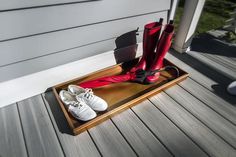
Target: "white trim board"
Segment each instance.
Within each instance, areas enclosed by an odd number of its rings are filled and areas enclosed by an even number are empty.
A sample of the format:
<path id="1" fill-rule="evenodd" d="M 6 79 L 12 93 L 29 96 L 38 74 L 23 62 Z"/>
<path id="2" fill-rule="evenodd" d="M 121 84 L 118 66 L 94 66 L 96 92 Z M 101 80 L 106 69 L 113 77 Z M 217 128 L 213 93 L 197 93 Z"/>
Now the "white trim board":
<path id="1" fill-rule="evenodd" d="M 110 51 L 104 53 L 83 59 L 73 62 L 52 68 L 39 72 L 28 75 L 11 80 L 0 83 L 0 91 L 2 91 L 0 95 L 0 108 L 33 96 L 43 93 L 46 89 L 55 85 L 87 74 L 116 64 L 116 61 L 114 55 L 114 51 Z M 139 42 L 137 50 L 136 57 L 140 56 L 142 52 L 142 44 Z"/>

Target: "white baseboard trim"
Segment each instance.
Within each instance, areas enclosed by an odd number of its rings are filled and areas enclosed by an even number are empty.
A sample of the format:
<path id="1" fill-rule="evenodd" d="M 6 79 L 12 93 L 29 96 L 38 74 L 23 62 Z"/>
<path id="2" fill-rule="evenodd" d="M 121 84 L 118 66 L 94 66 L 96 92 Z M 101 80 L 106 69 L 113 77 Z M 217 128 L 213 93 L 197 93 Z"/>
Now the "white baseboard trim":
<path id="1" fill-rule="evenodd" d="M 21 77 L 11 80 L 0 83 L 0 92 L 1 90 L 0 99 L 0 108 L 14 103 L 45 92 L 46 89 L 60 83 L 85 75 L 90 73 L 116 64 L 116 61 L 114 55 L 114 51 L 110 51 L 101 54 L 83 59 L 73 62 L 52 68 L 42 71 Z M 139 42 L 137 50 L 136 57 L 140 56 L 142 53 L 142 44 Z"/>

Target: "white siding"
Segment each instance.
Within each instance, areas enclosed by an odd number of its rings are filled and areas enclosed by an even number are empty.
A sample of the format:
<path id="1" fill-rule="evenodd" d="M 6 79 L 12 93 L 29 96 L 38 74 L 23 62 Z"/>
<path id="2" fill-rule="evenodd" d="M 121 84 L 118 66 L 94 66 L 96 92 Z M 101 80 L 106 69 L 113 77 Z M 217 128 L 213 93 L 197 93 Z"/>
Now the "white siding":
<path id="1" fill-rule="evenodd" d="M 127 32 L 134 30 L 140 26 L 140 36 L 137 38 L 139 43 L 142 39 L 142 32 L 144 24 L 148 22 L 157 20 L 161 17 L 167 19 L 168 14 L 172 0 L 118 0 L 110 0 L 88 1 L 58 0 L 37 2 L 37 1 L 22 0 L 20 4 L 17 0 L 10 1 L 0 0 L 1 5 L 0 10 L 0 20 L 2 21 L 0 27 L 0 82 L 33 73 L 73 61 L 101 53 L 107 51 L 112 50 L 116 48 L 115 39 L 119 36 Z"/>

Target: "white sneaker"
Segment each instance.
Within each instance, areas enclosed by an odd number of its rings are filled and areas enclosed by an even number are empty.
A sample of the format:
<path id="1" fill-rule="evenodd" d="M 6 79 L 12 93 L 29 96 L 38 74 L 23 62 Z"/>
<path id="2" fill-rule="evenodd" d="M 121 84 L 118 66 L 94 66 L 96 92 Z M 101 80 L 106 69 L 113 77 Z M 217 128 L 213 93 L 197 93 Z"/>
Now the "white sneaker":
<path id="1" fill-rule="evenodd" d="M 69 85 L 68 87 L 68 91 L 76 95 L 77 98 L 82 98 L 85 102 L 87 104 L 94 110 L 97 111 L 105 111 L 107 109 L 108 105 L 106 102 L 106 101 L 99 97 L 93 94 L 92 89 L 88 89 L 88 88 L 85 89 L 79 86 L 73 85 Z"/>
<path id="2" fill-rule="evenodd" d="M 227 89 L 228 93 L 230 93 L 232 95 L 236 95 L 236 81 L 233 81 L 232 83 L 228 85 Z"/>
<path id="3" fill-rule="evenodd" d="M 77 98 L 71 93 L 65 90 L 61 90 L 59 94 L 60 98 L 65 105 L 68 109 L 68 110 L 72 115 L 73 116 L 79 120 L 83 121 L 87 121 L 92 119 L 96 117 L 96 112 L 93 111 L 81 98 Z"/>

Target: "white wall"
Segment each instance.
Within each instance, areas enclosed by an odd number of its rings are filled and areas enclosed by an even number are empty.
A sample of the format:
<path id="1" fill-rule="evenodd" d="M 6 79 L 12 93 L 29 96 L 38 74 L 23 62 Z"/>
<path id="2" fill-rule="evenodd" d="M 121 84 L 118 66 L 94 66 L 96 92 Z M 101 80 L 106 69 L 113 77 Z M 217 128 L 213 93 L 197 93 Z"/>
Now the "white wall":
<path id="1" fill-rule="evenodd" d="M 108 51 L 116 48 L 115 39 L 124 33 L 135 29 L 139 26 L 141 33 L 145 23 L 157 20 L 161 17 L 166 19 L 171 6 L 171 0 L 100 0 L 96 1 L 68 0 L 47 0 L 43 1 L 21 0 L 0 0 L 0 56 L 0 82 L 16 78 L 64 64 L 84 58 Z M 138 42 L 142 41 L 141 34 L 138 38 Z"/>
<path id="2" fill-rule="evenodd" d="M 0 0 L 0 59 L 0 90 L 5 92 L 0 93 L 0 107 L 25 99 L 43 92 L 48 88 L 57 84 L 115 64 L 116 62 L 114 51 L 116 44 L 115 43 L 118 36 L 130 31 L 135 30 L 139 27 L 140 34 L 137 38 L 138 43 L 142 41 L 142 32 L 144 24 L 164 18 L 167 22 L 167 17 L 171 15 L 170 11 L 171 5 L 171 0 L 92 0 L 47 0 L 43 1 L 21 0 Z M 127 47 L 115 51 L 117 53 L 124 55 L 138 45 L 133 45 L 127 44 Z M 140 43 L 135 57 L 142 55 L 142 43 Z"/>

